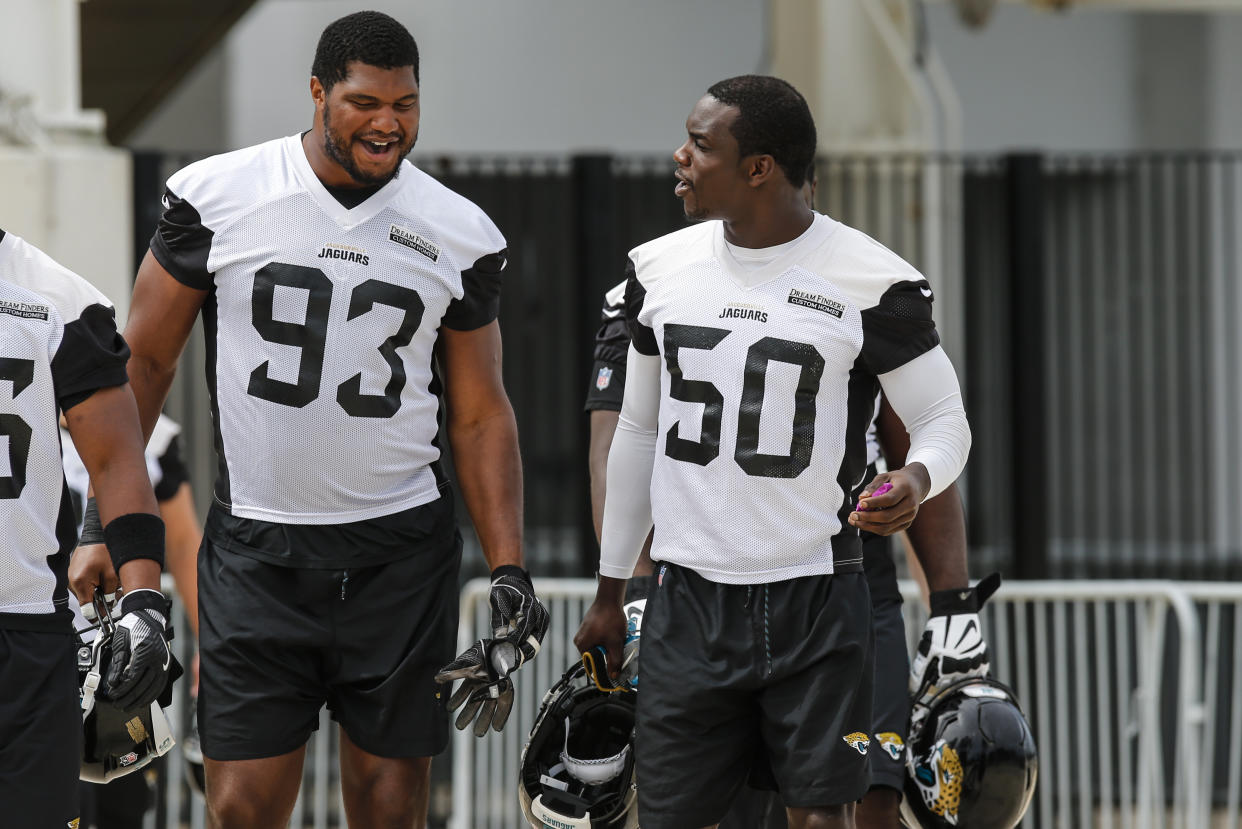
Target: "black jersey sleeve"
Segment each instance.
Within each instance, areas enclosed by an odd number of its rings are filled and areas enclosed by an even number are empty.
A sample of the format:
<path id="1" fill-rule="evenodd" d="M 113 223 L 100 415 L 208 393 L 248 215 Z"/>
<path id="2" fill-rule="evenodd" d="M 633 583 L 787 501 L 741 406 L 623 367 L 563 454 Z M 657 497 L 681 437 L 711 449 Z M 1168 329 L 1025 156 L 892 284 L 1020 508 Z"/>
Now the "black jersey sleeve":
<path id="1" fill-rule="evenodd" d="M 653 328 L 639 322 L 639 317 L 646 299 L 646 290 L 636 276 L 632 259 L 627 265 L 627 281 L 625 295 L 625 312 L 632 344 L 639 353 L 649 356 L 656 356 L 660 353 Z"/>
<path id="2" fill-rule="evenodd" d="M 927 282 L 921 279 L 896 283 L 887 289 L 876 305 L 862 311 L 863 339 L 862 358 L 872 373 L 877 376 L 893 370 L 937 346 L 940 341 L 932 315 L 932 293 Z"/>
<path id="3" fill-rule="evenodd" d="M 595 336 L 593 356 L 594 360 L 586 397 L 585 410 L 619 411 L 622 403 L 630 337 L 629 327 L 626 319 L 624 298 L 617 306 L 606 300 L 601 312 L 601 325 Z"/>
<path id="4" fill-rule="evenodd" d="M 169 441 L 165 450 L 157 460 L 161 473 L 160 479 L 153 489 L 158 501 L 162 502 L 170 499 L 177 494 L 182 484 L 189 480 L 188 471 L 181 456 L 179 436 L 173 436 Z"/>
<path id="5" fill-rule="evenodd" d="M 130 353 L 127 345 L 116 327 L 114 310 L 106 305 L 93 304 L 85 307 L 78 318 L 66 324 L 61 342 L 52 360 L 51 368 L 56 397 L 62 411 L 66 411 L 86 399 L 98 389 L 122 385 L 128 381 L 126 366 Z"/>
<path id="6" fill-rule="evenodd" d="M 444 326 L 454 330 L 465 331 L 477 329 L 498 318 L 502 280 L 502 273 L 507 260 L 507 249 L 481 257 L 468 269 L 462 272 L 463 296 L 450 302 L 442 320 Z"/>
<path id="7" fill-rule="evenodd" d="M 181 283 L 198 290 L 208 290 L 212 288 L 214 280 L 207 266 L 214 233 L 203 225 L 198 210 L 188 202 L 174 194 L 171 190 L 166 190 L 163 200 L 164 210 L 150 244 L 153 256 L 165 270 Z"/>
<path id="8" fill-rule="evenodd" d="M 596 334 L 594 344 L 593 359 L 598 362 L 623 365 L 626 361 L 631 338 L 628 321 L 623 310 L 610 317 L 605 315 Z"/>

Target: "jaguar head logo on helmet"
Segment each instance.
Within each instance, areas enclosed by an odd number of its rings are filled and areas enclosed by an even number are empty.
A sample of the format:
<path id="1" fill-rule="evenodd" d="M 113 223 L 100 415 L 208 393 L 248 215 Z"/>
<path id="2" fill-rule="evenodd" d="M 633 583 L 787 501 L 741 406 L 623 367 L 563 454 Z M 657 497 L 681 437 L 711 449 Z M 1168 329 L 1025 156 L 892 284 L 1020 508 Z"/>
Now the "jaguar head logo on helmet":
<path id="1" fill-rule="evenodd" d="M 1019 824 L 1031 801 L 1038 773 L 1038 759 L 1034 737 L 1011 689 L 991 678 L 975 677 L 951 685 L 934 697 L 927 713 L 909 739 L 904 797 L 901 808 L 902 823 L 913 829 L 1011 829 Z"/>

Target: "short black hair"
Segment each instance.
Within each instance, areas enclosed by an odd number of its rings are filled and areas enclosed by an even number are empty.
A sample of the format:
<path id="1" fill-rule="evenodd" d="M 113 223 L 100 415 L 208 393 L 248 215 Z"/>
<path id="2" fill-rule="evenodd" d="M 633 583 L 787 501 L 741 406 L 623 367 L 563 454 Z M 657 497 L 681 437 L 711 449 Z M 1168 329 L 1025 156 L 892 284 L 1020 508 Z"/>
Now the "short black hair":
<path id="1" fill-rule="evenodd" d="M 738 142 L 740 156 L 767 154 L 772 156 L 792 186 L 801 187 L 806 180 L 808 170 L 814 162 L 817 143 L 816 129 L 809 107 L 801 94 L 788 82 L 771 76 L 743 75 L 720 81 L 708 88 L 708 94 L 723 104 L 736 107 L 740 113 L 731 126 L 731 133 Z"/>
<path id="2" fill-rule="evenodd" d="M 316 49 L 311 71 L 313 76 L 318 78 L 326 92 L 348 76 L 348 63 L 355 61 L 385 69 L 412 66 L 415 80 L 419 82 L 419 54 L 415 40 L 403 25 L 388 15 L 375 11 L 360 11 L 335 20 L 323 30 Z"/>

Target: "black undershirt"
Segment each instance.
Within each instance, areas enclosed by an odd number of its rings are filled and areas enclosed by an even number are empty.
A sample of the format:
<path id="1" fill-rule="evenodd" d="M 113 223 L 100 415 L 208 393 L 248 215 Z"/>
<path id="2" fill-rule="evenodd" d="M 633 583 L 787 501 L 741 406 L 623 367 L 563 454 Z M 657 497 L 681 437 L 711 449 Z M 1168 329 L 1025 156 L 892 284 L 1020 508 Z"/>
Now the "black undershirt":
<path id="1" fill-rule="evenodd" d="M 328 186 L 324 184 L 325 190 L 347 209 L 352 209 L 361 204 L 379 191 L 384 185 L 356 188 Z"/>

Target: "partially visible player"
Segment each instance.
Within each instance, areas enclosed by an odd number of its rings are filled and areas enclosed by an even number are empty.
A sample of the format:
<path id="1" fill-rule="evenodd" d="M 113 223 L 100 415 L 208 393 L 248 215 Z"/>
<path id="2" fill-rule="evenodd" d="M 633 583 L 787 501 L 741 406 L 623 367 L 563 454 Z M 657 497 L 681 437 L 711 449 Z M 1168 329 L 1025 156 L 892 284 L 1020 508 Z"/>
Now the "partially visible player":
<path id="1" fill-rule="evenodd" d="M 307 740 L 325 703 L 339 725 L 342 797 L 350 826 L 422 826 L 426 822 L 431 757 L 445 749 L 449 736 L 445 680 L 462 677 L 460 725 L 500 729 L 513 693 L 509 671 L 536 655 L 548 618 L 522 565 L 522 479 L 515 418 L 502 383 L 498 308 L 507 247 L 500 231 L 478 207 L 405 161 L 420 128 L 419 48 L 405 26 L 379 12 L 357 12 L 328 24 L 317 45 L 308 83 L 313 114 L 308 131 L 194 163 L 169 178 L 163 215 L 138 275 L 125 334 L 133 351 L 131 378 L 145 430 L 153 429 L 194 320 L 203 315 L 219 472 L 199 558 L 200 654 L 199 726 L 206 766 L 208 816 L 212 827 L 277 826 L 288 822 L 300 787 Z M 455 660 L 461 547 L 452 492 L 439 455 L 441 403 L 460 487 L 492 573 L 492 634 Z"/>
<path id="2" fill-rule="evenodd" d="M 0 229 L 0 432 L 7 441 L 7 461 L 0 464 L 0 523 L 5 530 L 4 579 L 0 584 L 0 794 L 5 826 L 28 829 L 77 825 L 77 791 L 82 739 L 76 654 L 71 626 L 67 568 L 78 534 L 62 466 L 58 416 L 63 411 L 84 463 L 99 487 L 98 510 L 113 565 L 126 592 L 120 601 L 113 663 L 103 682 L 109 697 L 129 709 L 149 704 L 166 685 L 169 654 L 165 632 L 168 604 L 158 589 L 164 544 L 163 527 L 142 457 L 142 432 L 126 372 L 128 348 L 116 329 L 113 308 L 99 291 L 23 240 Z"/>
<path id="3" fill-rule="evenodd" d="M 616 665 L 625 628 L 620 596 L 654 518 L 657 584 L 646 607 L 638 715 L 639 820 L 646 829 L 713 825 L 761 756 L 771 766 L 792 826 L 854 826 L 854 803 L 868 791 L 873 659 L 870 602 L 862 571 L 860 529 L 887 535 L 908 527 L 921 502 L 943 490 L 961 472 L 970 442 L 953 367 L 938 345 L 927 283 L 916 270 L 864 235 L 810 210 L 800 191 L 815 151 L 815 127 L 803 97 L 778 79 L 747 76 L 716 83 L 687 119 L 687 141 L 675 152 L 677 187 L 688 217 L 705 221 L 632 250 L 626 305 L 632 336 L 623 406 L 609 458 L 599 589 L 574 642 L 581 651 L 602 646 Z M 872 478 L 855 505 L 853 495 L 865 472 L 865 433 L 881 386 L 912 433 L 908 464 Z"/>
<path id="4" fill-rule="evenodd" d="M 170 418 L 161 415 L 147 444 L 144 458 L 166 533 L 166 566 L 172 576 L 188 622 L 197 641 L 197 555 L 201 540 L 201 530 L 194 505 L 188 472 L 182 458 L 179 438 L 182 427 Z M 128 774 L 104 784 L 82 783 L 82 826 L 100 829 L 128 829 L 140 825 L 144 815 L 155 802 L 146 774 Z M 62 418 L 61 438 L 64 471 L 80 532 L 91 479 Z M 198 741 L 192 725 L 191 732 L 179 742 L 191 764 L 196 757 L 191 746 Z M 195 666 L 190 693 L 192 698 L 197 695 L 197 670 Z M 69 570 L 71 586 L 77 573 L 72 562 Z"/>

